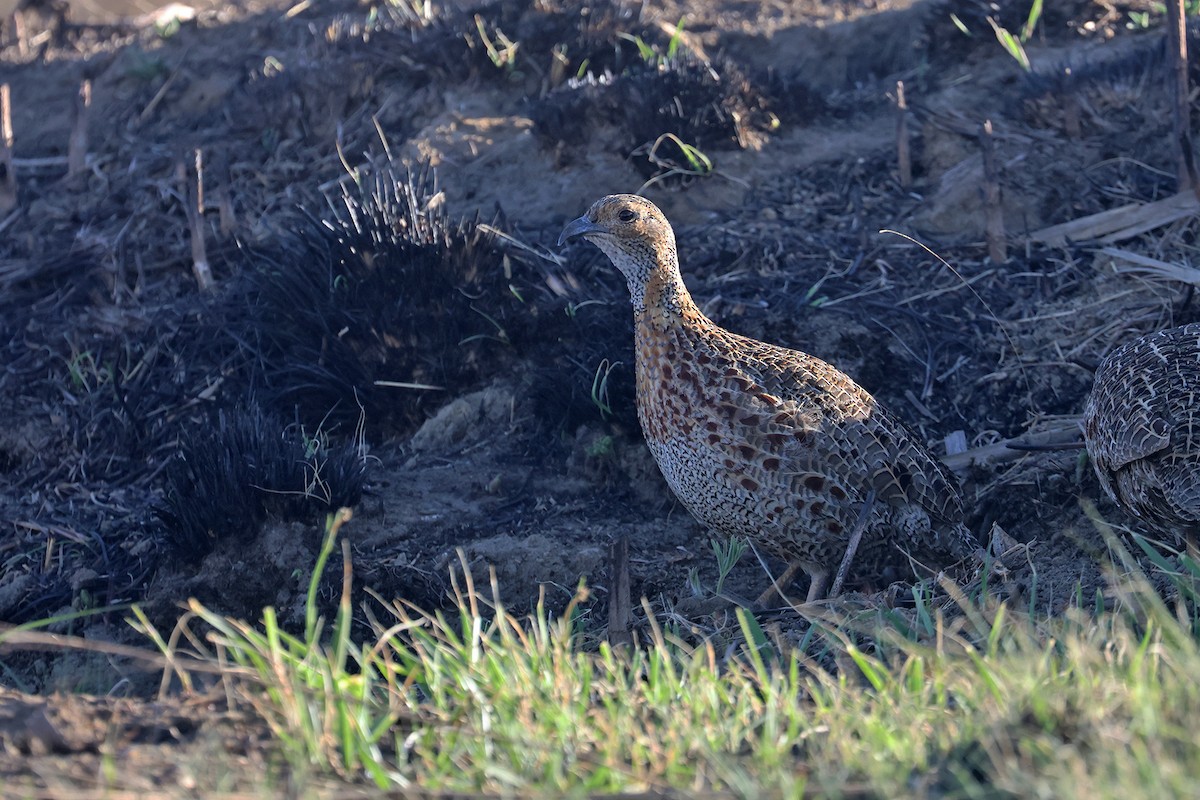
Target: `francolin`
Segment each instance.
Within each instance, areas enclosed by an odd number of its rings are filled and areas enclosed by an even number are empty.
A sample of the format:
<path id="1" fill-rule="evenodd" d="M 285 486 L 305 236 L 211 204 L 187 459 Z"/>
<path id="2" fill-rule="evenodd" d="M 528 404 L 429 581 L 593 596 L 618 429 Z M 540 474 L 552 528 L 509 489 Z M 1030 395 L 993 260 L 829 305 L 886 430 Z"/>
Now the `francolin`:
<path id="1" fill-rule="evenodd" d="M 600 247 L 627 280 L 635 316 L 636 390 L 639 418 L 649 448 L 678 500 L 703 524 L 726 536 L 743 536 L 789 564 L 789 576 L 801 569 L 811 577 L 807 601 L 825 599 L 852 561 L 858 575 L 911 575 L 910 563 L 932 572 L 978 553 L 976 541 L 963 523 L 963 507 L 954 478 L 902 423 L 851 378 L 817 357 L 730 333 L 709 320 L 694 303 L 680 276 L 674 232 L 659 208 L 634 194 L 603 197 L 562 231 L 559 244 L 581 237 Z"/>
<path id="2" fill-rule="evenodd" d="M 1178 542 L 1200 543 L 1200 322 L 1147 335 L 1122 345 L 1104 359 L 1097 370 L 1083 419 L 1084 441 L 1095 472 L 1104 490 L 1116 503 L 1144 522 L 1147 528 Z"/>

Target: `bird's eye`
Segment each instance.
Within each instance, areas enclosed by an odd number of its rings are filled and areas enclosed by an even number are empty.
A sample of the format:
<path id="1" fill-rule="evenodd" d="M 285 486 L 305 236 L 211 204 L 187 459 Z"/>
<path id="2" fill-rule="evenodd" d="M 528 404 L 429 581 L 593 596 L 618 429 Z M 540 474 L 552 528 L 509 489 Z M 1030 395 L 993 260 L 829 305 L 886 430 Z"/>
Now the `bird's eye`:
<path id="1" fill-rule="evenodd" d="M 632 222 L 636 217 L 636 213 L 629 209 L 624 209 L 619 212 L 618 217 L 622 222 Z"/>

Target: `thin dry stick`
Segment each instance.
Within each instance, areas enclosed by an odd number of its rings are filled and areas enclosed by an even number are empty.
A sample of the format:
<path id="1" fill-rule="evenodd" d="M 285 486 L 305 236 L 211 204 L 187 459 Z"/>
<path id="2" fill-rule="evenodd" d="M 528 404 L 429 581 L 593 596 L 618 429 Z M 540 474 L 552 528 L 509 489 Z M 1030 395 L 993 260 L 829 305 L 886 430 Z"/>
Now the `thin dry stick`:
<path id="1" fill-rule="evenodd" d="M 227 181 L 225 188 L 219 195 L 218 205 L 219 219 L 219 225 L 222 236 L 229 237 L 233 232 L 236 225 L 236 218 L 232 200 L 231 191 Z"/>
<path id="2" fill-rule="evenodd" d="M 1167 0 L 1167 48 L 1170 73 L 1168 83 L 1172 89 L 1173 126 L 1178 190 L 1182 193 L 1196 184 L 1193 173 L 1195 168 L 1191 147 L 1189 101 L 1188 61 L 1185 10 L 1183 0 Z"/>
<path id="3" fill-rule="evenodd" d="M 1032 452 L 1051 450 L 1068 450 L 1081 448 L 1081 434 L 1078 422 L 1047 430 L 1030 433 L 1017 437 L 951 454 L 941 459 L 942 463 L 956 473 L 966 473 L 972 466 L 988 466 L 1024 458 Z"/>
<path id="4" fill-rule="evenodd" d="M 222 238 L 227 238 L 233 234 L 236 226 L 236 219 L 232 196 L 232 182 L 228 162 L 222 159 L 219 168 L 222 179 L 221 183 L 222 187 L 217 194 L 217 201 L 219 225 L 219 230 Z"/>
<path id="5" fill-rule="evenodd" d="M 205 212 L 204 172 L 203 159 L 203 151 L 199 148 L 194 149 L 194 168 L 196 179 L 196 207 L 201 215 Z"/>
<path id="6" fill-rule="evenodd" d="M 189 656 L 180 656 L 173 652 L 168 655 L 136 647 L 109 642 L 90 640 L 75 636 L 23 629 L 6 623 L 0 623 L 0 653 L 28 651 L 57 651 L 94 652 L 112 656 L 134 659 L 154 668 L 184 669 L 201 673 L 223 674 L 224 670 L 218 666 Z M 245 677 L 250 677 L 249 673 L 239 670 Z"/>
<path id="7" fill-rule="evenodd" d="M 189 228 L 193 261 L 193 273 L 202 292 L 212 288 L 213 280 L 210 266 L 207 259 L 202 214 L 198 201 L 201 190 L 199 174 L 194 181 L 188 178 L 186 168 L 181 162 L 178 166 L 186 181 L 186 210 Z M 201 162 L 197 159 L 198 167 Z"/>
<path id="8" fill-rule="evenodd" d="M 896 88 L 896 105 L 897 109 L 896 142 L 900 186 L 906 191 L 910 189 L 912 184 L 912 171 L 909 144 L 908 119 L 908 110 L 903 81 L 897 81 Z"/>
<path id="9" fill-rule="evenodd" d="M 11 114 L 11 96 L 9 83 L 0 84 L 0 213 L 8 212 L 17 205 L 17 185 L 13 157 L 14 137 Z"/>
<path id="10" fill-rule="evenodd" d="M 68 168 L 67 177 L 71 178 L 83 172 L 86 168 L 86 160 L 88 145 L 88 124 L 92 95 L 92 84 L 90 80 L 84 80 L 80 86 L 73 109 L 71 128 L 68 143 Z"/>
<path id="11" fill-rule="evenodd" d="M 1068 90 L 1063 92 L 1060 97 L 1062 106 L 1064 131 L 1069 138 L 1076 141 L 1082 137 L 1082 131 L 1080 119 L 1080 103 L 1074 92 Z"/>
<path id="12" fill-rule="evenodd" d="M 830 597 L 836 597 L 840 594 L 865 530 L 875 499 L 875 489 L 869 489 L 848 541 L 846 551 L 838 567 L 830 592 Z"/>
<path id="13" fill-rule="evenodd" d="M 28 38 L 23 14 L 14 9 L 11 17 L 13 25 L 13 29 L 18 48 L 19 55 L 23 60 L 28 54 Z"/>
<path id="14" fill-rule="evenodd" d="M 981 127 L 980 140 L 983 158 L 986 226 L 986 235 L 989 257 L 994 264 L 1001 264 L 1007 262 L 1007 250 L 998 169 L 995 156 L 995 145 L 991 120 L 986 120 Z"/>

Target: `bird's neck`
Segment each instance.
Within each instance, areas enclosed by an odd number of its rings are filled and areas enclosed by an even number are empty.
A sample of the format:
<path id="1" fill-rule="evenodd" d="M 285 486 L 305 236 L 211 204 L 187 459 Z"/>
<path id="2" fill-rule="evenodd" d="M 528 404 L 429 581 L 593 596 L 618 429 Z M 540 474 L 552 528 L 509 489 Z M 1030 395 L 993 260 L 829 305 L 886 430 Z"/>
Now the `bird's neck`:
<path id="1" fill-rule="evenodd" d="M 650 321 L 658 321 L 669 324 L 673 324 L 699 311 L 677 272 L 673 274 L 654 273 L 640 287 L 640 292 L 635 289 L 631 292 L 635 313 L 639 317 L 643 317 Z"/>

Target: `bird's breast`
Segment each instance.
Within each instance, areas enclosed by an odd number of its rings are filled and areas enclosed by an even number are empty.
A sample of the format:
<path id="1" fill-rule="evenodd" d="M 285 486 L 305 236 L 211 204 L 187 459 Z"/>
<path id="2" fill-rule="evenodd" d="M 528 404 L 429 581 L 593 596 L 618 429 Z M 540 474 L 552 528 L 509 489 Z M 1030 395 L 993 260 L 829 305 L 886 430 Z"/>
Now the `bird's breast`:
<path id="1" fill-rule="evenodd" d="M 674 439 L 689 439 L 694 435 L 696 423 L 706 415 L 711 405 L 711 376 L 704 374 L 713 357 L 696 348 L 694 337 L 677 325 L 660 326 L 639 324 L 635 341 L 636 359 L 636 390 L 639 414 L 647 441 L 661 443 Z"/>

